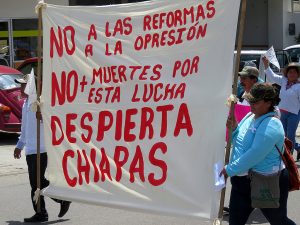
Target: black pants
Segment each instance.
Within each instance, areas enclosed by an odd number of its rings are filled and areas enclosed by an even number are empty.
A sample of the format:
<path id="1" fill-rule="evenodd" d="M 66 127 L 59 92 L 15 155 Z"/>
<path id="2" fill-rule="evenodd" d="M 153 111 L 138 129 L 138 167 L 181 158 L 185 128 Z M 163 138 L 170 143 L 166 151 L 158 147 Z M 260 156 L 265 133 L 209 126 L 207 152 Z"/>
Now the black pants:
<path id="1" fill-rule="evenodd" d="M 33 200 L 34 194 L 37 188 L 37 157 L 36 153 L 31 155 L 27 155 L 26 158 L 28 169 L 29 178 L 31 189 L 31 198 L 33 207 L 35 212 L 37 212 L 37 206 Z M 49 181 L 45 178 L 45 173 L 47 166 L 47 153 L 41 153 L 40 156 L 40 189 L 42 189 L 48 186 L 49 185 Z M 47 213 L 45 206 L 44 196 L 41 195 L 40 197 L 41 209 L 41 213 Z M 61 200 L 54 199 L 52 199 L 60 204 Z"/>
<path id="2" fill-rule="evenodd" d="M 230 206 L 229 225 L 245 225 L 251 213 L 254 209 L 251 206 L 251 200 L 250 179 L 246 176 L 241 177 L 235 176 L 231 178 L 231 183 L 232 185 L 229 208 Z M 285 169 L 281 171 L 279 183 L 280 187 L 280 208 L 265 209 L 260 209 L 268 221 L 272 225 L 297 225 L 287 217 L 287 206 L 289 178 L 288 177 L 288 171 Z"/>

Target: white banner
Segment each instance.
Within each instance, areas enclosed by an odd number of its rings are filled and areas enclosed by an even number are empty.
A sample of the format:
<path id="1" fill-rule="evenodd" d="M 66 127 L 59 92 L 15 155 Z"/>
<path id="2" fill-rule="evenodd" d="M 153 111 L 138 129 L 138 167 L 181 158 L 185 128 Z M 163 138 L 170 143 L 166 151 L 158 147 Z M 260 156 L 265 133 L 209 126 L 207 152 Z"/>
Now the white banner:
<path id="1" fill-rule="evenodd" d="M 225 101 L 230 94 L 232 78 L 232 66 L 239 5 L 238 0 L 175 0 L 158 0 L 137 3 L 96 7 L 75 7 L 48 5 L 43 11 L 43 74 L 42 109 L 45 131 L 45 141 L 49 157 L 48 168 L 48 176 L 51 184 L 44 194 L 54 197 L 75 201 L 164 213 L 209 218 L 216 218 L 218 209 L 220 194 L 214 187 L 214 164 L 224 159 L 225 135 L 225 122 L 228 110 L 225 105 Z"/>

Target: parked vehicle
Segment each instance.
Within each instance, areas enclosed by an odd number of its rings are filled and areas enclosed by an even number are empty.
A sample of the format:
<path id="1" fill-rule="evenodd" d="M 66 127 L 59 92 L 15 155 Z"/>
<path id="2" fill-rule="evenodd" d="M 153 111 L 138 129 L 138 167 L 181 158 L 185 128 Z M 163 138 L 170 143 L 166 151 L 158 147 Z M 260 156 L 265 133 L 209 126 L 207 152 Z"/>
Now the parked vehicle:
<path id="1" fill-rule="evenodd" d="M 20 132 L 21 128 L 22 106 L 24 102 L 24 98 L 21 96 L 20 85 L 14 82 L 15 79 L 23 75 L 22 73 L 15 69 L 5 66 L 0 66 L 0 132 Z"/>
<path id="2" fill-rule="evenodd" d="M 243 50 L 241 51 L 240 60 L 240 66 L 239 71 L 241 71 L 244 66 L 250 63 L 250 62 L 255 63 L 256 67 L 259 68 L 260 60 L 261 55 L 265 53 L 268 50 Z M 236 55 L 236 50 L 235 53 Z"/>
<path id="3" fill-rule="evenodd" d="M 268 50 L 243 50 L 241 51 L 240 62 L 240 69 L 241 71 L 245 64 L 249 64 L 249 62 L 251 62 L 255 63 L 256 67 L 259 69 L 260 62 L 260 58 L 262 54 L 263 54 Z M 277 58 L 280 65 L 280 68 L 283 69 L 290 61 L 288 56 L 290 55 L 285 51 L 283 50 L 278 50 L 280 51 L 275 51 L 276 55 Z M 272 69 L 276 71 L 274 72 L 280 72 L 275 66 L 273 67 L 272 65 Z M 235 53 L 236 55 L 236 50 Z"/>
<path id="4" fill-rule="evenodd" d="M 300 44 L 296 45 L 294 45 L 286 47 L 284 50 L 285 51 L 288 53 L 289 61 L 290 62 L 296 62 L 300 63 Z"/>
<path id="5" fill-rule="evenodd" d="M 18 70 L 24 74 L 29 74 L 31 71 L 33 67 L 34 71 L 34 75 L 35 74 L 37 75 L 38 59 L 37 57 L 36 57 L 32 57 L 34 58 L 29 58 L 23 61 L 17 68 L 17 70 Z M 42 67 L 42 64 L 41 65 Z"/>

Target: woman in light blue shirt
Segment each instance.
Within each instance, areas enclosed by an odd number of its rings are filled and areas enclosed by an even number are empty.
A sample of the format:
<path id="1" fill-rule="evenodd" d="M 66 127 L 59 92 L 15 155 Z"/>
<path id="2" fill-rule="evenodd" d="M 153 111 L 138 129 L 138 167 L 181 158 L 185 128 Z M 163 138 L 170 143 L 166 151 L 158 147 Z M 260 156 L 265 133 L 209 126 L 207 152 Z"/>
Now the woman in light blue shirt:
<path id="1" fill-rule="evenodd" d="M 295 225 L 295 223 L 287 217 L 288 181 L 288 172 L 285 168 L 278 151 L 275 146 L 276 145 L 283 150 L 284 136 L 284 131 L 281 121 L 275 117 L 274 107 L 278 104 L 280 100 L 272 85 L 267 83 L 254 84 L 249 94 L 244 97 L 250 102 L 251 111 L 237 126 L 235 121 L 227 120 L 227 126 L 233 123 L 233 148 L 229 164 L 225 166 L 221 173 L 226 176 L 230 176 L 232 187 L 229 208 L 230 206 L 229 225 L 245 225 L 249 216 L 253 210 L 251 203 L 251 198 L 250 179 L 247 173 L 250 169 L 261 174 L 267 175 L 280 172 L 279 186 L 280 188 L 280 208 L 266 208 L 260 209 L 271 225 Z"/>

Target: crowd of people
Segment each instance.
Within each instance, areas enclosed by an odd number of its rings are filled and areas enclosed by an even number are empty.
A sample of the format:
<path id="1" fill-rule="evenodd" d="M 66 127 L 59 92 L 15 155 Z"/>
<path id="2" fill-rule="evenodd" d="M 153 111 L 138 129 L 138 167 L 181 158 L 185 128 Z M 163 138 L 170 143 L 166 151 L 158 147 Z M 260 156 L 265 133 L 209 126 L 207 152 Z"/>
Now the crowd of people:
<path id="1" fill-rule="evenodd" d="M 227 128 L 232 128 L 233 132 L 232 137 L 232 150 L 229 163 L 223 169 L 220 174 L 230 178 L 232 186 L 229 204 L 229 208 L 225 208 L 229 213 L 229 225 L 245 225 L 249 216 L 254 209 L 252 204 L 251 193 L 251 171 L 267 176 L 271 176 L 275 174 L 280 174 L 278 179 L 279 191 L 279 207 L 271 208 L 260 208 L 261 211 L 271 225 L 295 225 L 296 223 L 287 217 L 287 204 L 289 189 L 289 179 L 288 172 L 276 147 L 284 151 L 283 145 L 285 136 L 291 140 L 293 144 L 293 149 L 299 150 L 295 138 L 296 130 L 298 126 L 300 115 L 300 65 L 295 63 L 291 63 L 285 68 L 283 76 L 274 73 L 270 67 L 268 59 L 263 56 L 263 62 L 267 76 L 274 84 L 259 81 L 259 70 L 254 66 L 245 66 L 239 74 L 240 84 L 244 90 L 238 96 L 239 101 L 237 103 L 232 117 L 229 116 L 226 124 Z M 249 109 L 241 111 L 240 107 L 246 105 Z M 300 150 L 297 154 L 296 160 L 300 160 Z M 279 92 L 276 85 L 281 87 Z"/>

